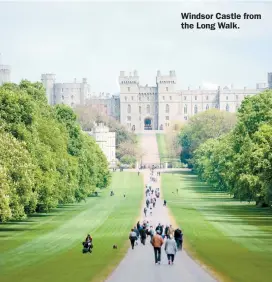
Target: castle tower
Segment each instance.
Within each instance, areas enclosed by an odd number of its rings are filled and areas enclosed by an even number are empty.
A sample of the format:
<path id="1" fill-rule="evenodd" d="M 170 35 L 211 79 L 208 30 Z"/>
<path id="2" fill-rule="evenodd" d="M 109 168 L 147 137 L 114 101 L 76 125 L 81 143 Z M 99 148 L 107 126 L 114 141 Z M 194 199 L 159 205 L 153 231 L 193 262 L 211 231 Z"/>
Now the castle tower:
<path id="1" fill-rule="evenodd" d="M 1 52 L 0 55 L 0 86 L 5 83 L 11 82 L 10 81 L 10 79 L 11 67 L 7 65 L 3 65 L 1 61 Z"/>
<path id="2" fill-rule="evenodd" d="M 80 100 L 80 105 L 84 105 L 85 103 L 85 101 L 88 97 L 88 93 L 89 91 L 87 82 L 87 78 L 83 78 L 82 81 L 81 85 Z"/>
<path id="3" fill-rule="evenodd" d="M 268 88 L 271 89 L 272 89 L 272 72 L 268 73 Z"/>
<path id="4" fill-rule="evenodd" d="M 137 124 L 139 124 L 138 96 L 139 92 L 139 78 L 138 73 L 136 70 L 132 73 L 134 74 L 130 73 L 127 76 L 124 71 L 120 72 L 119 80 L 120 92 L 120 123 L 126 125 L 128 129 L 133 130 L 137 128 Z"/>
<path id="5" fill-rule="evenodd" d="M 170 70 L 168 75 L 161 75 L 161 71 L 157 71 L 156 81 L 158 94 L 158 127 L 159 129 L 168 127 L 170 124 L 170 122 L 175 116 L 178 111 L 178 104 L 176 100 L 175 102 L 176 92 L 176 75 L 174 70 Z"/>
<path id="6" fill-rule="evenodd" d="M 54 86 L 56 78 L 55 74 L 42 74 L 41 79 L 42 82 L 46 90 L 46 95 L 49 105 L 53 105 L 55 104 L 54 93 Z"/>

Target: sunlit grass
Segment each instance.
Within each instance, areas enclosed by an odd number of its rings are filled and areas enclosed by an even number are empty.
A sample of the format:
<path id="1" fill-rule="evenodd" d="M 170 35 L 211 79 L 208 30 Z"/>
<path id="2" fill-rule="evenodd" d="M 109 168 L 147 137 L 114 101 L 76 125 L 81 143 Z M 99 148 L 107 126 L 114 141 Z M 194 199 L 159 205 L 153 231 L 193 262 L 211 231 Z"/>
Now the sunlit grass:
<path id="1" fill-rule="evenodd" d="M 189 252 L 223 276 L 233 281 L 260 282 L 271 281 L 272 257 L 272 215 L 271 210 L 267 209 L 257 208 L 252 204 L 244 203 L 234 200 L 225 193 L 219 192 L 215 192 L 206 185 L 198 181 L 196 177 L 190 173 L 186 172 L 163 174 L 162 179 L 162 185 L 164 196 L 176 220 L 184 231 L 186 244 Z"/>
<path id="2" fill-rule="evenodd" d="M 50 213 L 31 217 L 24 222 L 9 223 L 0 225 L 0 282 L 23 281 L 27 282 L 46 281 L 83 281 L 91 281 L 99 278 L 101 282 L 125 254 L 127 249 L 128 233 L 140 211 L 140 207 L 143 191 L 143 178 L 135 173 L 129 172 L 115 172 L 113 176 L 112 188 L 116 195 L 112 197 L 109 196 L 109 189 L 103 191 L 99 197 L 89 198 L 86 203 L 66 205 Z M 94 237 L 94 250 L 92 254 L 81 254 L 82 248 L 81 244 L 88 232 Z M 111 247 L 115 244 L 119 245 L 117 251 Z"/>

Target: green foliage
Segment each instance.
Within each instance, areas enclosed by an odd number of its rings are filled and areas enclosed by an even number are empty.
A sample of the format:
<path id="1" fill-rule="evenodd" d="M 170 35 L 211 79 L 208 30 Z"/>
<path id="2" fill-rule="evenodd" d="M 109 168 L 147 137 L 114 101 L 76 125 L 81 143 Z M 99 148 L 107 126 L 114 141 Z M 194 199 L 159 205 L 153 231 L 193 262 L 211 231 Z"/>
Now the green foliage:
<path id="1" fill-rule="evenodd" d="M 126 164 L 129 165 L 135 164 L 136 161 L 135 157 L 129 155 L 126 155 L 122 156 L 120 160 L 122 164 Z"/>
<path id="2" fill-rule="evenodd" d="M 9 83 L 0 87 L 0 120 L 1 124 L 0 145 L 0 177 L 1 181 L 0 204 L 0 221 L 5 221 L 11 219 L 19 219 L 34 212 L 47 212 L 61 204 L 84 200 L 94 189 L 107 187 L 111 180 L 106 159 L 99 147 L 90 137 L 85 135 L 78 124 L 76 115 L 71 108 L 62 105 L 54 107 L 48 106 L 44 89 L 41 83 L 32 83 L 28 81 L 23 81 L 18 85 Z"/>
<path id="3" fill-rule="evenodd" d="M 191 159 L 194 151 L 203 143 L 207 140 L 211 138 L 217 138 L 222 135 L 229 132 L 234 126 L 236 122 L 236 117 L 234 114 L 217 110 L 216 109 L 212 109 L 207 111 L 200 113 L 190 118 L 188 122 L 182 129 L 179 138 L 179 142 L 182 148 L 181 157 L 181 162 L 191 165 Z"/>
<path id="4" fill-rule="evenodd" d="M 116 156 L 119 161 L 123 156 L 128 155 L 132 156 L 135 158 L 139 157 L 141 154 L 138 144 L 137 137 L 133 132 L 128 131 L 128 129 L 113 118 L 109 117 L 104 114 L 99 112 L 93 107 L 89 105 L 83 106 L 77 106 L 75 110 L 78 116 L 79 123 L 80 123 L 83 129 L 88 131 L 92 130 L 95 121 L 97 123 L 102 122 L 108 126 L 110 130 L 116 133 Z"/>
<path id="5" fill-rule="evenodd" d="M 219 190 L 227 191 L 236 198 L 241 200 L 254 201 L 261 206 L 270 206 L 272 198 L 272 91 L 266 91 L 258 95 L 245 99 L 242 104 L 238 112 L 238 121 L 234 129 L 228 134 L 217 139 L 211 139 L 202 144 L 194 151 L 193 158 L 194 169 L 202 180 L 206 181 L 216 189 Z"/>

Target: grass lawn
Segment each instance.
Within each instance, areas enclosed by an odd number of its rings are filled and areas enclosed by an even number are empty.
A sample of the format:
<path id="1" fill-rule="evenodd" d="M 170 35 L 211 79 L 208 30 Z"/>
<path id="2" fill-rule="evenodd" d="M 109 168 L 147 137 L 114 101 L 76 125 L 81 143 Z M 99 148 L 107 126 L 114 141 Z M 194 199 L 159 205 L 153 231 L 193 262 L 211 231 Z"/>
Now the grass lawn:
<path id="1" fill-rule="evenodd" d="M 156 136 L 160 158 L 164 158 L 168 157 L 166 142 L 166 138 L 165 134 L 161 133 L 162 134 L 158 133 L 157 132 Z"/>
<path id="2" fill-rule="evenodd" d="M 115 193 L 114 197 L 109 196 L 110 189 L 106 189 L 97 197 L 89 198 L 85 203 L 66 205 L 49 213 L 30 217 L 27 221 L 9 223 L 0 225 L 0 282 L 7 282 L 31 282 L 56 281 L 60 282 L 103 281 L 123 257 L 128 249 L 128 236 L 130 229 L 135 223 L 136 219 L 139 214 L 143 195 L 143 178 L 132 172 L 114 172 L 112 188 Z M 94 248 L 92 254 L 82 254 L 82 243 L 88 232 L 94 237 Z M 116 251 L 111 247 L 115 244 L 119 247 Z M 127 193 L 124 199 L 123 193 Z"/>
<path id="3" fill-rule="evenodd" d="M 268 209 L 256 208 L 253 204 L 241 203 L 232 199 L 225 193 L 212 191 L 208 186 L 197 180 L 196 176 L 189 172 L 180 172 L 178 173 L 165 173 L 162 177 L 162 187 L 164 196 L 173 215 L 185 234 L 185 245 L 189 253 L 204 263 L 224 278 L 224 281 L 262 282 L 271 281 L 272 259 L 272 212 Z"/>

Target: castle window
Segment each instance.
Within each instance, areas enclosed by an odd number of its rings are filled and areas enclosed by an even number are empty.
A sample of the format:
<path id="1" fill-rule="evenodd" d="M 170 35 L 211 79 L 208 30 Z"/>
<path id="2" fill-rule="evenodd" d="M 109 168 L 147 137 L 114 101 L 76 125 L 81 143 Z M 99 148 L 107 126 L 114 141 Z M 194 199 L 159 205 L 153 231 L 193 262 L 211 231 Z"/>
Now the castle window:
<path id="1" fill-rule="evenodd" d="M 226 100 L 228 100 L 228 96 L 226 96 Z"/>
<path id="2" fill-rule="evenodd" d="M 168 91 L 168 87 L 166 87 L 166 91 Z"/>
<path id="3" fill-rule="evenodd" d="M 169 120 L 169 116 L 166 116 L 166 120 Z"/>
<path id="4" fill-rule="evenodd" d="M 133 96 L 132 95 L 131 100 L 133 100 Z"/>
<path id="5" fill-rule="evenodd" d="M 131 113 L 131 105 L 128 105 L 127 110 L 128 113 Z"/>
<path id="6" fill-rule="evenodd" d="M 71 98 L 73 101 L 74 96 L 72 94 Z"/>
<path id="7" fill-rule="evenodd" d="M 207 103 L 206 108 L 206 110 L 209 110 L 209 105 Z"/>
<path id="8" fill-rule="evenodd" d="M 130 92 L 130 87 L 128 87 L 128 92 Z"/>
<path id="9" fill-rule="evenodd" d="M 127 97 L 125 95 L 125 101 L 127 101 Z"/>
<path id="10" fill-rule="evenodd" d="M 184 114 L 187 114 L 187 105 L 185 105 L 184 108 Z"/>
<path id="11" fill-rule="evenodd" d="M 184 100 L 186 100 L 186 96 L 184 96 Z"/>
<path id="12" fill-rule="evenodd" d="M 187 120 L 187 116 L 186 117 L 185 115 L 184 120 Z"/>
<path id="13" fill-rule="evenodd" d="M 169 106 L 170 105 L 166 104 L 166 108 L 165 109 L 166 113 L 169 113 Z"/>
<path id="14" fill-rule="evenodd" d="M 172 100 L 172 96 L 170 96 L 170 100 Z"/>
<path id="15" fill-rule="evenodd" d="M 208 98 L 210 97 L 206 96 L 206 100 L 208 100 Z"/>
<path id="16" fill-rule="evenodd" d="M 163 100 L 165 100 L 165 97 L 163 95 Z"/>
<path id="17" fill-rule="evenodd" d="M 229 112 L 229 105 L 227 103 L 226 107 L 226 111 Z"/>
<path id="18" fill-rule="evenodd" d="M 236 110 L 238 110 L 239 106 L 240 105 L 236 104 Z"/>
<path id="19" fill-rule="evenodd" d="M 63 87 L 61 91 L 62 93 L 63 91 Z"/>
<path id="20" fill-rule="evenodd" d="M 64 100 L 64 96 L 62 94 L 62 100 Z"/>
<path id="21" fill-rule="evenodd" d="M 141 115 L 141 106 L 139 106 L 139 112 Z"/>
<path id="22" fill-rule="evenodd" d="M 238 100 L 238 95 L 236 95 L 236 100 Z"/>
<path id="23" fill-rule="evenodd" d="M 150 105 L 147 105 L 147 113 L 150 114 Z"/>
<path id="24" fill-rule="evenodd" d="M 197 114 L 198 110 L 197 105 L 195 105 L 194 108 L 194 113 Z"/>
<path id="25" fill-rule="evenodd" d="M 127 120 L 130 121 L 131 121 L 131 116 L 127 116 Z"/>
<path id="26" fill-rule="evenodd" d="M 195 100 L 197 100 L 197 96 L 195 96 Z"/>
<path id="27" fill-rule="evenodd" d="M 149 96 L 147 96 L 147 100 L 149 101 Z"/>

